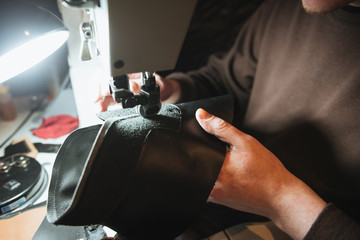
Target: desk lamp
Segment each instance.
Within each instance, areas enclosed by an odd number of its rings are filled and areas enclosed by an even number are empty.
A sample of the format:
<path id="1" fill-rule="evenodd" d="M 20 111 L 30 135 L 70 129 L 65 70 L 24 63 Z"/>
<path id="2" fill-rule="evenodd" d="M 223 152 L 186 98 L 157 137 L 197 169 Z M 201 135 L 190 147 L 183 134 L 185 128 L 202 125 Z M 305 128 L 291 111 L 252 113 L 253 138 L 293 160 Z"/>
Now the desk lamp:
<path id="1" fill-rule="evenodd" d="M 22 0 L 0 0 L 0 84 L 12 79 L 5 84 L 15 81 L 24 73 L 30 69 L 34 69 L 35 65 L 39 66 L 41 62 L 57 51 L 67 40 L 68 34 L 61 21 L 53 14 L 49 11 L 33 4 Z M 39 163 L 34 158 L 24 164 L 13 167 L 14 163 L 13 159 L 18 159 L 15 164 L 20 163 L 20 157 L 16 158 L 11 156 L 7 158 L 1 159 L 0 178 L 0 185 L 5 187 L 0 189 L 0 214 L 2 218 L 11 216 L 20 212 L 32 204 L 43 194 L 47 184 L 47 176 Z M 20 87 L 29 93 L 28 84 L 23 81 Z M 27 77 L 20 80 L 34 80 L 40 76 Z M 46 64 L 48 69 L 51 67 L 52 62 Z M 46 75 L 45 71 L 41 71 L 41 75 Z M 8 158 L 13 160 L 7 161 Z"/>
<path id="2" fill-rule="evenodd" d="M 38 64 L 53 53 L 65 43 L 69 35 L 60 19 L 49 11 L 33 4 L 29 2 L 18 0 L 0 1 L 0 84 L 14 77 Z"/>

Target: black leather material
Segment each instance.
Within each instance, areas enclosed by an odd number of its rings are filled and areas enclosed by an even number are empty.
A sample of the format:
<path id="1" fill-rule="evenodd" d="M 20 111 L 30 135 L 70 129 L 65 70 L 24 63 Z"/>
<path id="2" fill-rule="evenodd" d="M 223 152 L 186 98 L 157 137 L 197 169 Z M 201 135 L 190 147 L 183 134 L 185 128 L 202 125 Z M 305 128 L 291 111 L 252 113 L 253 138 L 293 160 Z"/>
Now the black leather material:
<path id="1" fill-rule="evenodd" d="M 57 226 L 49 223 L 45 217 L 37 230 L 35 234 L 32 238 L 32 240 L 77 240 L 81 239 L 86 240 L 100 240 L 107 236 L 105 232 L 102 227 L 98 225 L 84 226 Z"/>
<path id="2" fill-rule="evenodd" d="M 150 118 L 144 118 L 136 113 L 135 109 L 123 109 L 99 115 L 105 121 L 101 128 L 98 125 L 74 131 L 66 140 L 60 150 L 56 159 L 49 190 L 47 218 L 53 224 L 75 225 L 102 224 L 131 239 L 170 239 L 179 235 L 189 227 L 200 213 L 216 180 L 225 156 L 225 148 L 224 144 L 201 129 L 194 116 L 199 106 L 231 123 L 233 114 L 232 100 L 228 95 L 220 97 L 175 105 L 163 105 L 158 115 Z"/>

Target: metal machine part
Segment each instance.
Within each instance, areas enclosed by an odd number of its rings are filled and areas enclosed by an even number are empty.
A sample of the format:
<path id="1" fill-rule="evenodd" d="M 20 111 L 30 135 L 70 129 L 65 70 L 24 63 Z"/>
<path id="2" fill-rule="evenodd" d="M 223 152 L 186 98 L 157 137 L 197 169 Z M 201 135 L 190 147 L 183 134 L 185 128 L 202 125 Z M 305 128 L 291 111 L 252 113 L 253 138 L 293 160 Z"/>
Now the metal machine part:
<path id="1" fill-rule="evenodd" d="M 82 44 L 80 56 L 82 61 L 87 61 L 92 59 L 92 55 L 93 55 L 91 50 L 90 43 L 93 39 L 93 28 L 90 22 L 84 22 L 80 27 L 80 31 L 82 32 L 81 36 L 82 40 Z"/>
<path id="2" fill-rule="evenodd" d="M 15 154 L 8 157 L 2 158 L 0 161 L 0 219 L 6 219 L 20 213 L 24 210 L 31 207 L 40 197 L 46 189 L 48 184 L 48 177 L 47 173 L 41 165 L 33 158 L 19 154 Z"/>
<path id="3" fill-rule="evenodd" d="M 115 101 L 122 104 L 123 108 L 128 108 L 137 107 L 137 112 L 144 117 L 150 117 L 155 115 L 159 112 L 161 108 L 160 95 L 160 87 L 156 84 L 155 77 L 152 72 L 143 72 L 142 75 L 142 80 L 143 84 L 141 87 L 141 92 L 137 95 L 130 91 L 129 84 L 129 80 L 128 75 L 123 75 L 119 77 L 114 78 L 110 85 L 110 91 Z"/>
<path id="4" fill-rule="evenodd" d="M 25 156 L 21 154 L 15 154 L 10 156 L 5 158 L 5 159 L 0 161 L 0 173 L 8 173 L 11 169 L 13 166 L 20 167 L 24 167 L 24 168 L 28 166 L 30 159 L 30 157 Z"/>

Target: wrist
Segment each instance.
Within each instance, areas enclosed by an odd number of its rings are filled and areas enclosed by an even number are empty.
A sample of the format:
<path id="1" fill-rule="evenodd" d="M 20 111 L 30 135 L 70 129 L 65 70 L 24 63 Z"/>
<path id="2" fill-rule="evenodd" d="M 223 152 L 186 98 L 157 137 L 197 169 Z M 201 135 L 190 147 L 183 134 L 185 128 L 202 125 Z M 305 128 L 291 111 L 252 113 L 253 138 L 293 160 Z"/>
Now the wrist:
<path id="1" fill-rule="evenodd" d="M 276 203 L 274 205 L 273 211 L 270 217 L 278 227 L 295 239 L 303 239 L 306 234 L 309 230 L 316 219 L 326 206 L 326 202 L 317 195 L 313 190 L 300 180 L 295 177 L 295 179 L 285 186 L 281 187 L 280 193 L 276 199 Z"/>
<path id="2" fill-rule="evenodd" d="M 162 79 L 161 83 L 160 84 L 160 89 L 163 88 L 163 89 L 161 92 L 161 98 L 162 102 L 167 103 L 176 103 L 179 101 L 181 93 L 181 87 L 179 83 L 175 80 L 171 79 Z"/>

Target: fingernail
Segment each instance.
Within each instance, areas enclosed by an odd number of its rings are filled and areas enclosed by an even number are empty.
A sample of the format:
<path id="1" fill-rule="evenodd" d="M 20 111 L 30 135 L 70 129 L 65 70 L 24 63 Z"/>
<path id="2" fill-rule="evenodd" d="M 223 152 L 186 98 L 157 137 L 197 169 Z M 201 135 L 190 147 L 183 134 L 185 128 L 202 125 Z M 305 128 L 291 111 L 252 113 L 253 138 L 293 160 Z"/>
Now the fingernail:
<path id="1" fill-rule="evenodd" d="M 200 109 L 200 111 L 198 113 L 198 117 L 203 120 L 204 120 L 208 119 L 212 117 L 213 116 L 206 111 L 202 109 Z"/>

